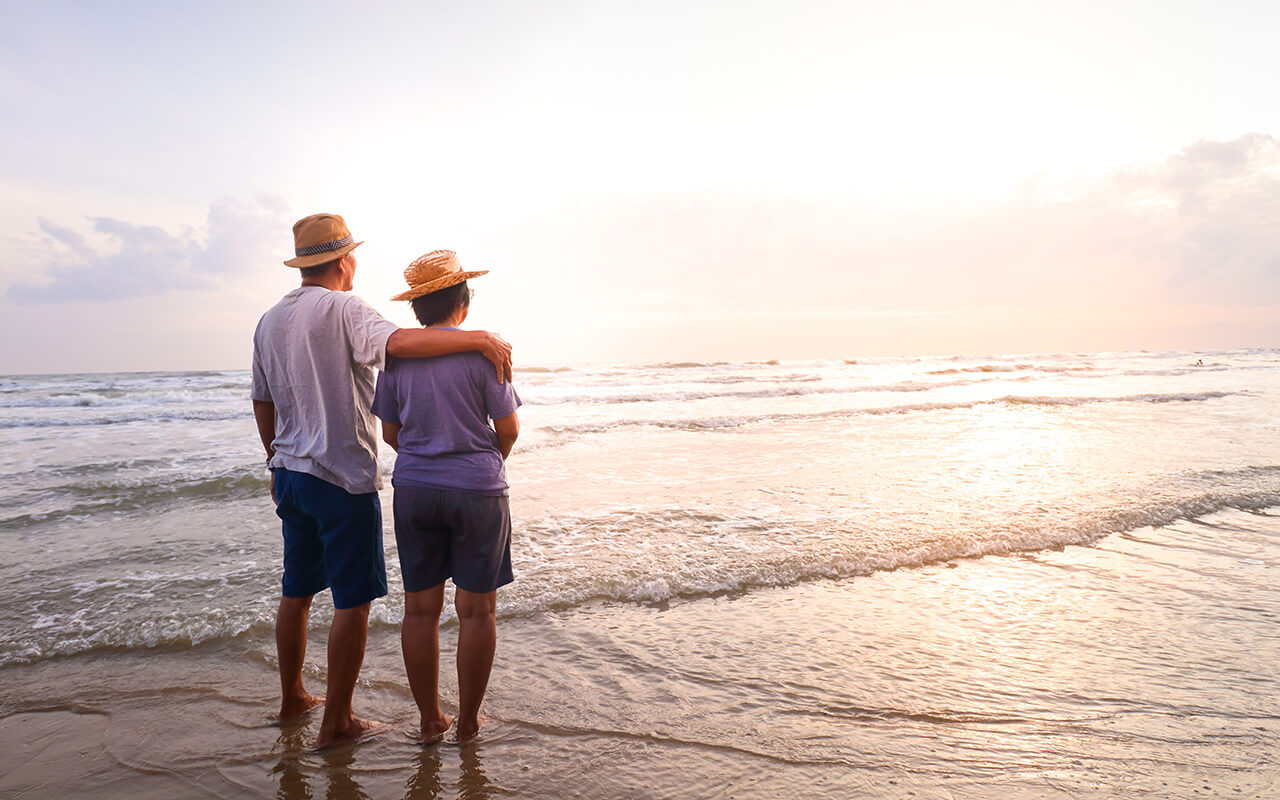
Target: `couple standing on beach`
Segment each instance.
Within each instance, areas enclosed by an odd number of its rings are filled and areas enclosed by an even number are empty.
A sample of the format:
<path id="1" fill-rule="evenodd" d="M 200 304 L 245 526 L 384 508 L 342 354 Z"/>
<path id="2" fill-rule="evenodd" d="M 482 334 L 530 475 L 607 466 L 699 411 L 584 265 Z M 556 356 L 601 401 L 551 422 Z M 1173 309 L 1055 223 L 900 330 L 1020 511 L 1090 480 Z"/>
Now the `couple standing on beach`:
<path id="1" fill-rule="evenodd" d="M 284 566 L 276 632 L 284 721 L 325 704 L 317 747 L 365 737 L 387 726 L 354 716 L 351 699 L 364 656 L 371 601 L 387 594 L 374 416 L 382 420 L 383 437 L 398 453 L 394 475 L 394 526 L 405 591 L 402 647 L 411 690 L 420 711 L 422 742 L 438 741 L 455 721 L 439 707 L 439 627 L 446 578 L 453 578 L 460 629 L 457 660 L 460 698 L 456 737 L 460 743 L 475 736 L 495 649 L 496 588 L 511 582 L 510 523 L 504 462 L 518 436 L 518 398 L 511 384 L 511 346 L 495 333 L 457 330 L 467 316 L 472 293 L 465 281 L 486 271 L 464 272 L 452 251 L 434 251 L 414 261 L 404 272 L 410 288 L 392 299 L 410 301 L 422 329 L 400 329 L 352 293 L 356 243 L 341 216 L 320 213 L 294 224 L 295 257 L 284 264 L 301 270 L 301 283 L 264 314 L 255 332 L 251 392 L 256 421 L 272 477 L 272 495 L 284 534 Z M 306 693 L 302 678 L 312 597 L 330 587 L 336 612 L 329 632 L 327 690 L 324 700 Z"/>

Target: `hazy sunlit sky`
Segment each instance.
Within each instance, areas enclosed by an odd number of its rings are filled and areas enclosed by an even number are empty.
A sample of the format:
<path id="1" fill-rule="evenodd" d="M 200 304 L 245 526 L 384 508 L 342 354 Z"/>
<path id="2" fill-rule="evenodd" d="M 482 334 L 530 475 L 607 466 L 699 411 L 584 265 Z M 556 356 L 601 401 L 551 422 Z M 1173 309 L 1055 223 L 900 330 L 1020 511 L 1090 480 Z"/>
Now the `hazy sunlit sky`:
<path id="1" fill-rule="evenodd" d="M 317 211 L 343 214 L 359 240 L 356 290 L 396 323 L 413 323 L 406 304 L 391 302 L 406 263 L 429 249 L 454 248 L 466 268 L 483 269 L 468 326 L 497 330 L 515 344 L 518 364 L 701 359 L 842 358 L 882 355 L 1280 346 L 1280 110 L 1273 83 L 1280 70 L 1280 6 L 1266 3 L 1090 2 L 524 2 L 280 3 L 4 2 L 0 44 L 0 240 L 0 372 L 247 368 L 255 320 L 299 278 L 280 262 L 292 256 L 291 222 Z"/>

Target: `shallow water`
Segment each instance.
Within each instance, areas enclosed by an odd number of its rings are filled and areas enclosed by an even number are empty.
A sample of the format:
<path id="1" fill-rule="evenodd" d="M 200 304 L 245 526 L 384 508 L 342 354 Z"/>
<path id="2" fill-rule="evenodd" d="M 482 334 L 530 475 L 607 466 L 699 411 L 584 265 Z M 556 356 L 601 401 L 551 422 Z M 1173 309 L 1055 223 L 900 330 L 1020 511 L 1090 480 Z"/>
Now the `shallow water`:
<path id="1" fill-rule="evenodd" d="M 395 631 L 375 629 L 358 698 L 359 710 L 397 725 L 392 734 L 327 756 L 306 750 L 319 720 L 285 731 L 266 724 L 275 699 L 267 630 L 193 648 L 101 652 L 6 668 L 6 686 L 22 685 L 21 696 L 6 699 L 0 737 L 12 744 L 0 762 L 0 792 L 36 787 L 38 797 L 88 793 L 110 796 L 445 797 L 1115 797 L 1275 796 L 1279 775 L 1274 758 L 1280 739 L 1276 569 L 1280 564 L 1280 517 L 1225 511 L 1201 521 L 1116 535 L 1088 547 L 946 563 L 861 577 L 652 604 L 605 601 L 502 621 L 498 659 L 486 705 L 489 723 L 479 746 L 419 748 L 410 742 L 417 719 L 400 671 Z M 456 638 L 452 625 L 443 634 L 447 654 Z M 444 696 L 457 695 L 446 669 Z"/>
<path id="2" fill-rule="evenodd" d="M 396 638 L 402 600 L 389 536 L 392 595 L 377 604 L 360 701 L 367 712 L 398 723 L 396 734 L 328 760 L 303 751 L 308 732 L 266 727 L 276 696 L 270 626 L 278 584 L 279 532 L 266 493 L 243 373 L 0 377 L 0 736 L 11 752 L 0 765 L 0 792 L 101 789 L 110 795 L 251 794 L 358 796 L 876 796 L 1265 796 L 1276 793 L 1277 694 L 1277 521 L 1264 510 L 1280 504 L 1280 351 L 1236 351 L 841 362 L 675 365 L 519 373 L 524 434 L 510 463 L 517 583 L 500 593 L 500 652 L 486 709 L 495 722 L 478 749 L 420 752 L 409 743 L 413 715 Z M 324 602 L 319 602 L 308 673 L 317 688 L 322 680 Z"/>

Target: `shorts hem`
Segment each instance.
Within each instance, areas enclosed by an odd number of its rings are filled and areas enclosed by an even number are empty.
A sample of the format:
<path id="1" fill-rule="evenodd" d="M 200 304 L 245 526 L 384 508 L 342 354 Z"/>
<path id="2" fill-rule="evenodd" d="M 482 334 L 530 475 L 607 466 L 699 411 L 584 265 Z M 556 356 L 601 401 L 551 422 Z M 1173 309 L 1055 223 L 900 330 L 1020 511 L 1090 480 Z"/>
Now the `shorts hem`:
<path id="1" fill-rule="evenodd" d="M 446 574 L 434 582 L 429 582 L 421 588 L 410 588 L 409 582 L 402 580 L 402 585 L 405 592 L 417 592 L 426 591 L 435 587 L 449 580 L 452 577 Z M 415 585 L 422 581 L 414 581 Z"/>
<path id="2" fill-rule="evenodd" d="M 461 585 L 455 580 L 454 583 L 455 587 L 474 594 L 484 594 L 495 591 L 514 582 L 514 577 L 510 579 L 500 579 L 492 588 L 481 590 L 472 589 Z"/>
<path id="3" fill-rule="evenodd" d="M 293 599 L 299 599 L 307 597 L 311 597 L 331 587 L 326 583 L 310 591 L 293 587 L 282 587 L 281 592 L 282 597 Z"/>
<path id="4" fill-rule="evenodd" d="M 379 589 L 369 595 L 367 599 L 364 599 L 357 602 L 347 602 L 350 598 L 344 598 L 341 605 L 336 597 L 334 599 L 334 608 L 337 610 L 346 610 L 354 608 L 370 603 L 376 599 L 387 596 L 389 590 L 383 589 Z M 354 597 L 361 597 L 362 595 L 358 594 Z"/>

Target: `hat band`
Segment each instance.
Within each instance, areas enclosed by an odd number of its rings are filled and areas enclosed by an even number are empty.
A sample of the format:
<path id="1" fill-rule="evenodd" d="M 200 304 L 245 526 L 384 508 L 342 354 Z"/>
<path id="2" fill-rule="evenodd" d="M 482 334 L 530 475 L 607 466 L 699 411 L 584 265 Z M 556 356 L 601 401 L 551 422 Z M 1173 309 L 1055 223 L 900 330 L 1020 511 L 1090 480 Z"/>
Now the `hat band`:
<path id="1" fill-rule="evenodd" d="M 296 257 L 304 257 L 337 250 L 350 244 L 353 242 L 353 236 L 350 234 L 340 239 L 334 241 L 301 247 L 295 247 L 295 253 Z"/>

